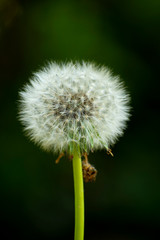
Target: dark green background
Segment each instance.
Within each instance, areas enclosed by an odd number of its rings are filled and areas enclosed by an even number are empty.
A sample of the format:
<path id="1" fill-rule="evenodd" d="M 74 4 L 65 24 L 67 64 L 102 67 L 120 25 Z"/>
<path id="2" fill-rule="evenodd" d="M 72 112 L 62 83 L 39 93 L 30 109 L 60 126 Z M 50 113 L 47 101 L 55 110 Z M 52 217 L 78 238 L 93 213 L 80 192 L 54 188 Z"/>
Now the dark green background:
<path id="1" fill-rule="evenodd" d="M 0 0 L 0 98 L 1 108 L 0 127 L 1 125 L 0 140 L 1 151 L 0 158 L 0 233 L 1 239 L 17 237 L 15 239 L 73 239 L 74 225 L 74 198 L 72 172 L 72 163 L 65 158 L 55 165 L 56 156 L 43 152 L 23 135 L 21 124 L 17 121 L 18 92 L 28 80 L 32 73 L 41 67 L 49 60 L 90 60 L 110 67 L 114 73 L 120 75 L 131 94 L 132 116 L 124 135 L 113 148 L 114 158 L 107 155 L 105 151 L 90 154 L 90 160 L 98 170 L 97 182 L 85 184 L 86 229 L 85 234 L 85 240 L 120 240 L 155 239 L 155 234 L 158 229 L 160 211 L 159 206 L 160 199 L 159 188 L 159 137 L 158 132 L 160 121 L 158 110 L 159 106 L 160 38 L 159 34 L 160 20 L 160 0 L 111 0 L 103 1 L 85 0 L 81 1 L 43 0 L 36 1 Z"/>

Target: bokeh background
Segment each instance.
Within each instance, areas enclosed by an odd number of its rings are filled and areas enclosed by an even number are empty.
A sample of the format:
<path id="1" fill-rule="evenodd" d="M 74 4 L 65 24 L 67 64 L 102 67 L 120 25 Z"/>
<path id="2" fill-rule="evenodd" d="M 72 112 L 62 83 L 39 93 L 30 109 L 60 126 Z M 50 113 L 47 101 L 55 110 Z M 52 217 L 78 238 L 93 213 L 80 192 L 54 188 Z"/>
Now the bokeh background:
<path id="1" fill-rule="evenodd" d="M 90 161 L 98 170 L 97 182 L 85 184 L 86 227 L 85 240 L 122 240 L 155 239 L 159 226 L 160 207 L 159 180 L 159 143 L 158 128 L 160 121 L 158 110 L 159 106 L 159 81 L 160 37 L 159 33 L 160 21 L 160 0 L 123 0 L 119 1 L 113 0 L 100 1 L 90 0 L 75 1 L 71 0 L 27 0 L 23 1 L 17 0 L 0 0 L 0 100 L 1 107 L 0 127 L 1 125 L 0 140 L 1 151 L 0 158 L 0 239 L 14 238 L 19 239 L 43 239 L 47 240 L 54 239 L 73 239 L 74 225 L 74 198 L 72 172 L 72 163 L 64 157 L 57 166 L 55 160 L 57 156 L 43 152 L 26 138 L 23 134 L 21 125 L 17 119 L 18 92 L 28 80 L 32 73 L 41 67 L 49 60 L 63 61 L 72 60 L 90 60 L 110 67 L 116 75 L 120 75 L 132 97 L 132 117 L 124 136 L 113 148 L 114 158 L 109 156 L 103 151 L 90 154 Z"/>

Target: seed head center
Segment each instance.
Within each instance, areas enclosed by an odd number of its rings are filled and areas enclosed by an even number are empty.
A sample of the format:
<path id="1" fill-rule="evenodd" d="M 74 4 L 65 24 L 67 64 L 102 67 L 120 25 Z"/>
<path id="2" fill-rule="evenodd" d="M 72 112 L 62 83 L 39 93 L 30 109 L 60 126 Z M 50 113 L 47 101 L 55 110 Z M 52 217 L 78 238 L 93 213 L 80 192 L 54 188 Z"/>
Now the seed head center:
<path id="1" fill-rule="evenodd" d="M 60 96 L 55 96 L 58 98 L 52 104 L 55 117 L 59 117 L 60 120 L 66 122 L 74 120 L 78 121 L 82 121 L 84 119 L 91 117 L 92 115 L 93 109 L 94 111 L 93 99 L 89 99 L 87 95 L 85 93 L 79 92 L 81 93 L 71 94 L 64 94 Z"/>

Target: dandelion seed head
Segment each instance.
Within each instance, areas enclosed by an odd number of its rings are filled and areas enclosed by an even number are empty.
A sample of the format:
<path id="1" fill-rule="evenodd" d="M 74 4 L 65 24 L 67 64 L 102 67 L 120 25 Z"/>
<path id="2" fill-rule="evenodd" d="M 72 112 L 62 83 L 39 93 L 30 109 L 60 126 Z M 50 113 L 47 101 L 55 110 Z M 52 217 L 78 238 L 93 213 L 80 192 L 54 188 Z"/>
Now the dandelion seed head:
<path id="1" fill-rule="evenodd" d="M 93 64 L 84 62 L 82 64 L 69 62 L 65 64 L 50 63 L 49 65 L 36 73 L 32 77 L 29 84 L 25 85 L 24 90 L 20 92 L 20 119 L 25 129 L 31 140 L 41 146 L 44 150 L 56 152 L 60 152 L 64 151 L 71 152 L 73 144 L 77 143 L 80 147 L 81 152 L 105 148 L 108 148 L 115 143 L 118 137 L 122 135 L 129 117 L 129 97 L 119 78 L 112 75 L 108 68 L 104 67 L 97 67 Z"/>

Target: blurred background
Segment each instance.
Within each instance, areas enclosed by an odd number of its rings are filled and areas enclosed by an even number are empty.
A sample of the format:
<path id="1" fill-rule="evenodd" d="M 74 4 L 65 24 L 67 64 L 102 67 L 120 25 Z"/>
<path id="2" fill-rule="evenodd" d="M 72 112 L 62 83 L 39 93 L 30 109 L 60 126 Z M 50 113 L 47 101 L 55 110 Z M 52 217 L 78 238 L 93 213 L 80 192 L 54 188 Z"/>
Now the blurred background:
<path id="1" fill-rule="evenodd" d="M 19 91 L 28 80 L 33 72 L 40 68 L 49 60 L 63 61 L 72 60 L 90 60 L 110 67 L 116 75 L 120 75 L 131 95 L 132 116 L 124 135 L 113 148 L 114 159 L 103 151 L 90 154 L 89 158 L 91 163 L 98 169 L 97 182 L 85 184 L 85 205 L 86 209 L 85 240 L 121 240 L 156 239 L 156 233 L 159 227 L 160 213 L 159 204 L 160 200 L 159 187 L 159 146 L 158 125 L 160 121 L 159 114 L 159 81 L 160 37 L 159 33 L 160 21 L 160 0 L 123 0 L 119 1 L 113 0 L 100 1 L 90 0 L 74 1 L 52 0 L 0 0 L 0 95 L 1 111 L 0 124 L 1 128 L 0 141 L 1 150 L 0 169 L 0 233 L 1 239 L 13 238 L 20 239 L 73 239 L 74 227 L 74 200 L 72 163 L 64 157 L 57 166 L 55 162 L 57 156 L 43 152 L 26 138 L 23 134 L 22 127 L 17 118 Z"/>

